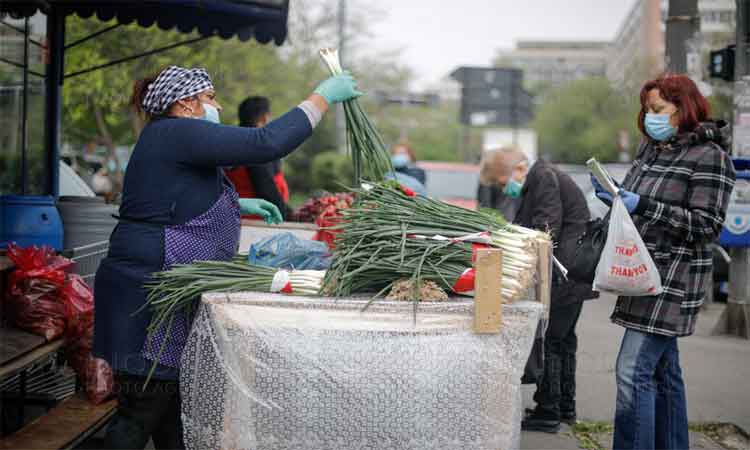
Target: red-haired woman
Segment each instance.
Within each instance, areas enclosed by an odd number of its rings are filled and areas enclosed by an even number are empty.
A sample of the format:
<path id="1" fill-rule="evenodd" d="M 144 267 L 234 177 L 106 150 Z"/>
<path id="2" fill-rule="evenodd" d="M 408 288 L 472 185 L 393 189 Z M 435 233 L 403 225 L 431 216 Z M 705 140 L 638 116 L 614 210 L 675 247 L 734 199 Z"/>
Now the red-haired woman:
<path id="1" fill-rule="evenodd" d="M 631 168 L 622 185 L 621 196 L 660 272 L 664 289 L 661 295 L 642 297 L 619 297 L 611 318 L 613 322 L 626 328 L 616 365 L 617 396 L 614 441 L 614 449 L 689 449 L 685 390 L 679 360 L 677 338 L 693 334 L 697 316 L 705 297 L 712 261 L 708 245 L 719 236 L 735 177 L 733 165 L 727 151 L 721 123 L 709 121 L 709 104 L 688 76 L 668 74 L 646 83 L 640 93 L 641 109 L 638 118 L 638 125 L 644 137 Z M 601 200 L 611 203 L 612 197 L 595 185 Z"/>

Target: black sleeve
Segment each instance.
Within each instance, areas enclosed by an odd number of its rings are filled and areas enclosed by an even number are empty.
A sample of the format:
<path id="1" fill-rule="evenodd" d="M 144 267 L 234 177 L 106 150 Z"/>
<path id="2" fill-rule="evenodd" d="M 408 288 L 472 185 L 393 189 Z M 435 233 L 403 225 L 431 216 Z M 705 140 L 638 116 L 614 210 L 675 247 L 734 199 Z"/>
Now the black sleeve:
<path id="1" fill-rule="evenodd" d="M 492 198 L 492 191 L 490 186 L 485 186 L 480 183 L 478 187 L 477 197 L 478 203 L 481 208 L 494 208 L 494 202 Z"/>
<path id="2" fill-rule="evenodd" d="M 291 210 L 286 204 L 283 199 L 277 188 L 273 178 L 274 172 L 273 162 L 268 164 L 255 165 L 247 167 L 251 180 L 257 196 L 272 203 L 278 207 L 285 220 L 290 216 Z"/>
<path id="3" fill-rule="evenodd" d="M 535 185 L 534 194 L 532 200 L 534 205 L 532 217 L 532 222 L 533 228 L 542 231 L 549 231 L 554 242 L 558 241 L 559 236 L 562 224 L 563 209 L 560 194 L 559 182 L 556 175 L 552 169 L 541 171 L 535 181 Z"/>

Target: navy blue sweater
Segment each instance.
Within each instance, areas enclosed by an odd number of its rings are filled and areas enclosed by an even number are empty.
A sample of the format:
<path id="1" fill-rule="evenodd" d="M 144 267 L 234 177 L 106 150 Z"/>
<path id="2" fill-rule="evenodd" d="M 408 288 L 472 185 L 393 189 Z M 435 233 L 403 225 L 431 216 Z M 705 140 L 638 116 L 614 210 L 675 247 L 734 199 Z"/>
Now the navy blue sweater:
<path id="1" fill-rule="evenodd" d="M 144 281 L 153 273 L 162 269 L 164 258 L 164 226 L 182 224 L 206 212 L 218 199 L 222 192 L 223 166 L 261 164 L 286 156 L 312 134 L 312 127 L 305 113 L 300 108 L 295 108 L 262 128 L 249 128 L 215 124 L 203 120 L 184 118 L 166 118 L 154 120 L 143 129 L 129 162 L 125 178 L 120 215 L 123 219 L 111 234 L 109 252 L 97 272 L 95 283 L 95 312 L 94 355 L 105 359 L 118 371 L 139 375 L 147 374 L 151 364 L 140 356 L 151 315 L 147 312 L 132 315 L 145 301 Z M 156 378 L 176 378 L 176 370 L 160 367 Z"/>

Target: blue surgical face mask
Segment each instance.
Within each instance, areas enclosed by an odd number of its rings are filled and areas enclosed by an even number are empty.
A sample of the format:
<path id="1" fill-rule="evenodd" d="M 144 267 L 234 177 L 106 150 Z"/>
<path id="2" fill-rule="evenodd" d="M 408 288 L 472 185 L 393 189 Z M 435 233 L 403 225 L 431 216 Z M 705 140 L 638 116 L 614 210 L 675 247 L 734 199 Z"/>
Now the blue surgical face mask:
<path id="1" fill-rule="evenodd" d="M 646 113 L 644 120 L 644 126 L 647 133 L 650 137 L 657 141 L 666 141 L 676 134 L 677 130 L 670 124 L 670 114 L 658 114 Z"/>
<path id="2" fill-rule="evenodd" d="M 516 198 L 520 197 L 522 190 L 523 186 L 523 182 L 520 182 L 512 178 L 509 179 L 504 188 L 503 193 L 508 196 L 512 198 Z"/>
<path id="3" fill-rule="evenodd" d="M 408 166 L 411 161 L 408 155 L 401 153 L 400 154 L 396 154 L 391 157 L 391 161 L 394 168 L 403 168 Z"/>
<path id="4" fill-rule="evenodd" d="M 204 112 L 202 119 L 215 123 L 220 124 L 220 118 L 218 109 L 212 105 L 207 103 L 202 103 L 203 108 Z"/>

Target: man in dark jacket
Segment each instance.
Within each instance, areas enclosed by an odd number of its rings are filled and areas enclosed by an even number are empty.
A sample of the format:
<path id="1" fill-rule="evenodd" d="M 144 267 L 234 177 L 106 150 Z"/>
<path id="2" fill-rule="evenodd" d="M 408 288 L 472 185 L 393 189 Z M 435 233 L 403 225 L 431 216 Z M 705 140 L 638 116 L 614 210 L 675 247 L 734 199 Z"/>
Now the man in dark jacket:
<path id="1" fill-rule="evenodd" d="M 565 244 L 583 231 L 590 215 L 583 193 L 569 176 L 548 163 L 540 160 L 530 166 L 525 154 L 515 149 L 500 150 L 493 164 L 498 184 L 507 196 L 520 198 L 521 202 L 513 222 L 519 225 L 549 232 L 556 246 L 554 252 L 556 258 L 564 265 L 573 257 L 575 248 L 566 248 Z M 539 431 L 554 432 L 559 430 L 561 421 L 572 423 L 576 421 L 575 398 L 575 384 L 577 340 L 575 328 L 580 315 L 584 298 L 590 298 L 591 286 L 565 280 L 558 271 L 553 279 L 550 316 L 544 342 L 544 369 L 541 379 L 537 381 L 537 391 L 533 397 L 538 406 L 527 415 L 522 424 L 523 429 Z"/>
<path id="2" fill-rule="evenodd" d="M 264 164 L 226 168 L 225 173 L 232 182 L 241 198 L 260 198 L 268 201 L 277 206 L 285 220 L 291 219 L 292 210 L 287 203 L 277 181 L 278 175 L 281 170 L 281 160 L 276 160 Z M 269 99 L 265 97 L 256 96 L 245 99 L 240 105 L 238 111 L 240 126 L 255 128 L 261 128 L 271 121 L 271 109 Z"/>

